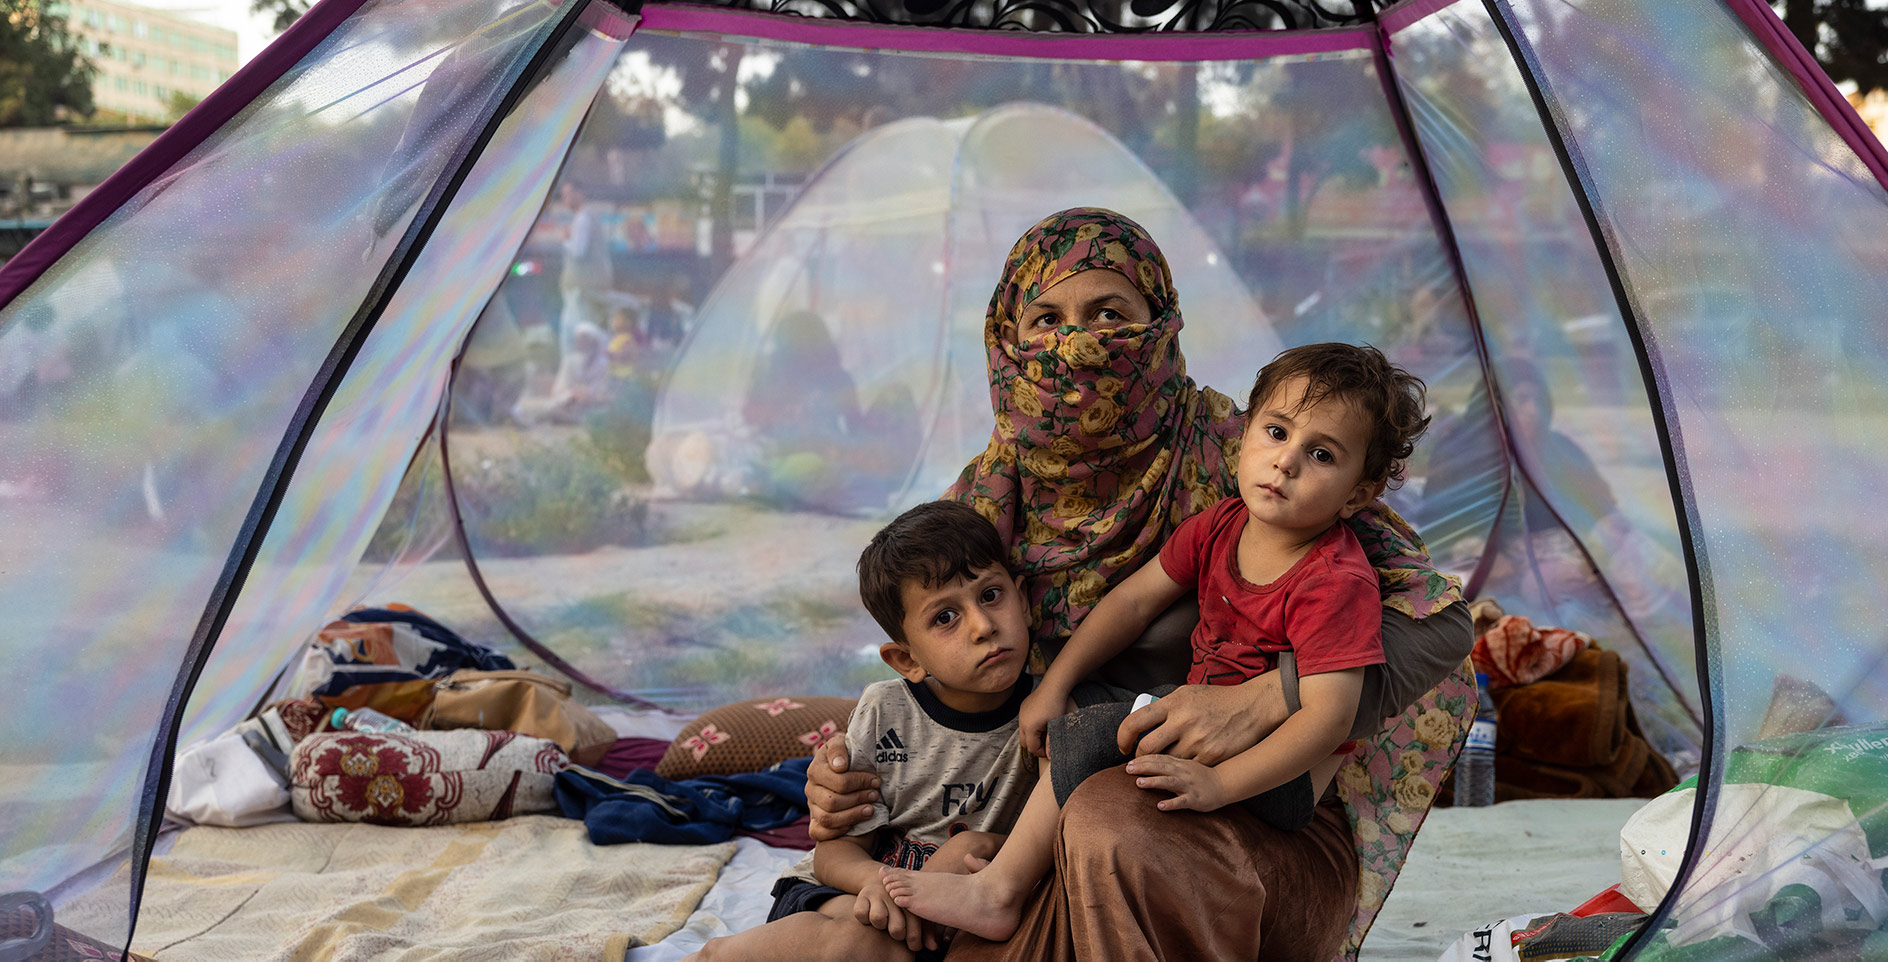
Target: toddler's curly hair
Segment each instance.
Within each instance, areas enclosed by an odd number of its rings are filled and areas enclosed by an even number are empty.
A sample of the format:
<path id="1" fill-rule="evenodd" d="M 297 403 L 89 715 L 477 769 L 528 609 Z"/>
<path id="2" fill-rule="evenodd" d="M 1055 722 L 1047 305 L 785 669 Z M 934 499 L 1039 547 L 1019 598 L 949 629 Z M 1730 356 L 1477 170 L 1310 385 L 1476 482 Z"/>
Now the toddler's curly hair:
<path id="1" fill-rule="evenodd" d="M 1355 405 L 1371 420 L 1371 435 L 1364 462 L 1363 479 L 1396 488 L 1404 480 L 1404 462 L 1413 452 L 1415 444 L 1432 421 L 1426 414 L 1426 383 L 1393 363 L 1374 346 L 1329 342 L 1289 348 L 1260 370 L 1247 402 L 1247 423 L 1282 384 L 1300 375 L 1308 380 L 1305 396 L 1294 403 L 1297 411 L 1332 397 Z"/>

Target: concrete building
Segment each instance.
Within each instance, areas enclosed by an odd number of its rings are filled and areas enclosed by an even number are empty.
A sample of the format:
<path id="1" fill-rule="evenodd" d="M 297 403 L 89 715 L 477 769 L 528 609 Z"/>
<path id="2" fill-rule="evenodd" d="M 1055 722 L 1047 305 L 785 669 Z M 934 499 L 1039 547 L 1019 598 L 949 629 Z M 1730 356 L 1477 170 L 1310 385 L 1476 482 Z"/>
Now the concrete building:
<path id="1" fill-rule="evenodd" d="M 235 72 L 239 66 L 236 33 L 162 11 L 113 0 L 56 0 L 48 9 L 67 18 L 69 30 L 78 38 L 83 53 L 99 67 L 92 87 L 95 107 L 123 115 L 128 122 L 171 120 L 174 93 L 200 100 Z"/>

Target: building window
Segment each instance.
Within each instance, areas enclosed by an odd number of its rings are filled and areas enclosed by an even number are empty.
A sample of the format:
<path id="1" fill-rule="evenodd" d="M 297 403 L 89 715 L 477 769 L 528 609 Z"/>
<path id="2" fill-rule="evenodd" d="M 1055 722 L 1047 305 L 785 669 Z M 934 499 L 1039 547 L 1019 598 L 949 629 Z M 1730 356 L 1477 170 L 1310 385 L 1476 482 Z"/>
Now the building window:
<path id="1" fill-rule="evenodd" d="M 132 87 L 132 92 L 137 95 L 142 96 L 148 95 L 149 91 L 147 82 L 142 81 L 134 81 Z"/>
<path id="2" fill-rule="evenodd" d="M 116 14 L 110 14 L 108 20 L 108 30 L 115 33 L 124 31 L 126 26 L 124 18 Z"/>
<path id="3" fill-rule="evenodd" d="M 134 36 L 138 38 L 144 38 L 148 36 L 148 26 L 146 22 L 142 21 L 134 21 L 132 25 L 132 31 Z"/>
<path id="4" fill-rule="evenodd" d="M 133 67 L 143 67 L 145 64 L 145 53 L 141 50 L 135 50 L 130 53 L 130 62 Z"/>
<path id="5" fill-rule="evenodd" d="M 119 76 L 113 78 L 114 88 L 118 91 L 123 92 L 128 90 L 129 83 L 126 77 Z"/>
<path id="6" fill-rule="evenodd" d="M 156 98 L 162 101 L 168 101 L 171 94 L 170 88 L 162 86 L 154 86 L 153 93 Z"/>

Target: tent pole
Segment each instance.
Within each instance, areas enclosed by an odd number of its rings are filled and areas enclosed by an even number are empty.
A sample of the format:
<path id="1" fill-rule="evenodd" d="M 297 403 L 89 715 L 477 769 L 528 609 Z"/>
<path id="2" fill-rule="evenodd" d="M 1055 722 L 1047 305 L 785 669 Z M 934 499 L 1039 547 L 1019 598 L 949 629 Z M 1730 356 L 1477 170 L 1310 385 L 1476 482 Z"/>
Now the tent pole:
<path id="1" fill-rule="evenodd" d="M 641 697 L 598 681 L 568 662 L 538 640 L 512 617 L 499 602 L 483 577 L 466 531 L 452 474 L 448 439 L 452 392 L 459 368 L 460 358 L 454 357 L 445 389 L 442 394 L 436 420 L 445 493 L 455 539 L 468 573 L 480 595 L 494 615 L 524 647 L 566 676 L 617 701 L 651 709 L 661 709 L 659 705 Z"/>
<path id="2" fill-rule="evenodd" d="M 1578 204 L 1636 354 L 1653 412 L 1690 583 L 1695 651 L 1699 673 L 1703 721 L 1700 777 L 1688 844 L 1672 886 L 1661 901 L 1621 949 L 1620 958 L 1630 958 L 1670 916 L 1703 855 L 1701 841 L 1708 837 L 1723 767 L 1723 721 L 1716 694 L 1721 682 L 1717 653 L 1712 643 L 1716 606 L 1705 548 L 1693 534 L 1702 530 L 1686 460 L 1682 450 L 1682 434 L 1667 393 L 1668 385 L 1656 344 L 1645 328 L 1616 253 L 1620 245 L 1601 213 L 1595 185 L 1578 147 L 1565 136 L 1548 82 L 1530 42 L 1516 26 L 1510 0 L 1482 0 L 1507 46 Z"/>
<path id="3" fill-rule="evenodd" d="M 1458 239 L 1447 216 L 1431 168 L 1416 132 L 1407 102 L 1398 83 L 1390 54 L 1390 37 L 1373 15 L 1369 18 L 1375 26 L 1373 52 L 1379 76 L 1398 133 L 1412 162 L 1412 175 L 1420 188 L 1431 224 L 1448 257 L 1472 335 L 1485 393 L 1490 397 L 1490 411 L 1495 420 L 1502 454 L 1508 468 L 1503 477 L 1502 494 L 1481 556 L 1463 588 L 1464 598 L 1475 598 L 1486 580 L 1497 554 L 1497 537 L 1510 500 L 1517 463 L 1510 434 L 1499 406 L 1493 402 L 1498 395 L 1483 327 L 1469 283 Z M 1367 0 L 1359 0 L 1360 11 L 1368 6 Z"/>
<path id="4" fill-rule="evenodd" d="M 1608 600 L 1623 622 L 1637 637 L 1652 667 L 1702 729 L 1702 713 L 1694 709 L 1686 692 L 1657 650 L 1645 642 L 1645 636 L 1608 579 L 1603 574 L 1584 538 L 1576 532 L 1559 509 L 1543 494 L 1545 490 L 1517 453 L 1516 441 L 1499 404 L 1493 403 L 1500 397 L 1499 382 L 1483 327 L 1468 286 L 1465 264 L 1451 223 L 1444 212 L 1439 189 L 1414 130 L 1413 118 L 1399 84 L 1395 82 L 1389 35 L 1379 27 L 1378 61 L 1380 75 L 1406 148 L 1417 161 L 1415 173 L 1431 217 L 1455 268 L 1461 293 L 1471 321 L 1477 353 L 1509 472 L 1503 484 L 1502 496 L 1484 551 L 1463 590 L 1466 597 L 1478 596 L 1498 554 L 1497 537 L 1508 510 L 1516 474 L 1529 485 L 1540 503 L 1572 540 L 1585 564 L 1593 571 Z"/>
<path id="5" fill-rule="evenodd" d="M 328 405 L 362 347 L 488 143 L 557 50 L 562 49 L 589 0 L 580 0 L 565 7 L 546 39 L 524 64 L 505 75 L 501 86 L 485 102 L 485 119 L 474 136 L 457 144 L 444 176 L 436 181 L 362 303 L 336 341 L 298 405 L 249 510 L 189 644 L 156 731 L 146 769 L 131 854 L 129 923 L 125 940 L 127 952 L 135 932 L 137 911 L 170 784 L 181 721 L 192 691 L 237 600 L 307 446 Z"/>

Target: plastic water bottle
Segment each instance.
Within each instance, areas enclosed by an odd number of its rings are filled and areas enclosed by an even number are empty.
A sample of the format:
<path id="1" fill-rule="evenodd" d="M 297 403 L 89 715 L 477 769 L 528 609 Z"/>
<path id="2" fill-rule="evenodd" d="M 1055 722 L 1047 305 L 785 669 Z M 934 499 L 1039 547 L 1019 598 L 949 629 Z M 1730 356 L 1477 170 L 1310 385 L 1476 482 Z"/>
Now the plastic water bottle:
<path id="1" fill-rule="evenodd" d="M 1455 767 L 1455 805 L 1464 807 L 1493 805 L 1495 799 L 1495 751 L 1497 730 L 1495 705 L 1489 693 L 1488 676 L 1477 672 L 1478 708 Z"/>
<path id="2" fill-rule="evenodd" d="M 331 717 L 331 727 L 338 730 L 343 728 L 356 731 L 382 733 L 411 733 L 417 731 L 414 727 L 404 722 L 370 708 L 363 707 L 356 709 L 336 708 Z"/>

